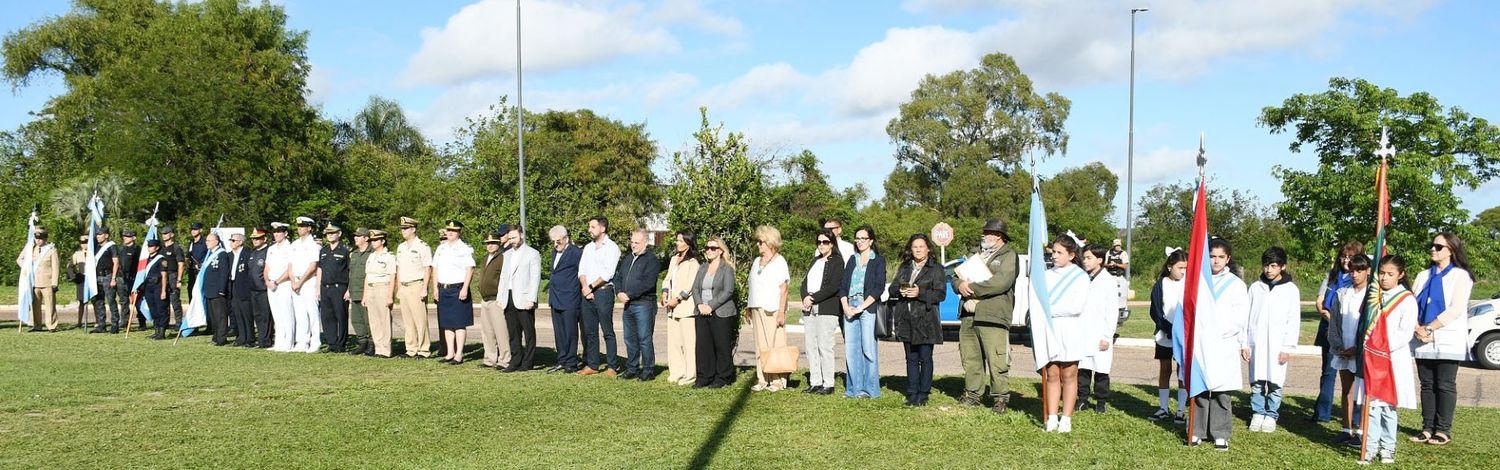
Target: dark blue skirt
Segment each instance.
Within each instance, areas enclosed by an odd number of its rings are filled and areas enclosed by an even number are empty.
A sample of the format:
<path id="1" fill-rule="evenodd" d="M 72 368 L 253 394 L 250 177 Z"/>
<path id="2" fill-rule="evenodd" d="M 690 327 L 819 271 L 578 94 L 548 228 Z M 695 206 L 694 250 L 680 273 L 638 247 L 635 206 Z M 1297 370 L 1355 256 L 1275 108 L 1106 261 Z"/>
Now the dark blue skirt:
<path id="1" fill-rule="evenodd" d="M 439 329 L 452 330 L 467 328 L 473 324 L 473 311 L 472 297 L 462 300 L 457 297 L 462 287 L 452 287 L 438 289 L 437 310 Z"/>

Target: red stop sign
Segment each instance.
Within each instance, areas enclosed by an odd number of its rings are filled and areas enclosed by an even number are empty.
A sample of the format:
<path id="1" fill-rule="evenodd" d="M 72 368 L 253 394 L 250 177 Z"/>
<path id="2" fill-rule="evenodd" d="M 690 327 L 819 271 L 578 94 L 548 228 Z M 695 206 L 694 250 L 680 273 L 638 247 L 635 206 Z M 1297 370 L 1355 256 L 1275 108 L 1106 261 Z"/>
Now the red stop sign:
<path id="1" fill-rule="evenodd" d="M 954 230 L 949 224 L 940 222 L 933 227 L 931 231 L 931 237 L 934 243 L 941 247 L 945 247 L 953 241 L 954 235 Z"/>

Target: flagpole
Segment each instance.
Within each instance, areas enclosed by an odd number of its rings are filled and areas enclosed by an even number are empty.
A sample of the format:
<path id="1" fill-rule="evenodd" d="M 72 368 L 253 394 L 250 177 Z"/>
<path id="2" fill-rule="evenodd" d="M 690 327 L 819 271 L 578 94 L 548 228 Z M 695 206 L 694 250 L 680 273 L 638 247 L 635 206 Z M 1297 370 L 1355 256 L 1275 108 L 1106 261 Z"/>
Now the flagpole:
<path id="1" fill-rule="evenodd" d="M 1193 441 L 1196 415 L 1196 397 L 1192 392 L 1192 353 L 1195 348 L 1195 338 L 1196 320 L 1191 322 L 1194 326 L 1190 328 L 1185 328 L 1184 354 L 1184 363 L 1179 366 L 1183 372 L 1183 386 L 1188 387 L 1188 417 L 1186 425 L 1187 435 L 1187 444 L 1191 445 Z M 1205 174 L 1207 160 L 1206 156 L 1205 135 L 1200 132 L 1200 146 L 1196 160 L 1202 200 L 1196 203 L 1204 205 L 1206 210 L 1207 199 Z M 1184 316 L 1185 327 L 1187 326 L 1186 316 Z M 1188 282 L 1198 282 L 1193 279 L 1189 279 Z M 1196 308 L 1193 316 L 1196 317 Z"/>
<path id="2" fill-rule="evenodd" d="M 1382 126 L 1379 147 L 1376 152 L 1381 158 L 1377 174 L 1377 190 L 1381 192 L 1377 197 L 1377 248 L 1375 266 L 1377 278 L 1372 284 L 1373 298 L 1366 310 L 1368 315 L 1372 307 L 1377 314 L 1369 319 L 1371 322 L 1380 321 L 1379 312 L 1383 298 L 1383 292 L 1378 279 L 1379 268 L 1385 253 L 1383 233 L 1385 221 L 1388 214 L 1385 213 L 1384 198 L 1387 158 L 1395 153 L 1389 143 L 1387 127 Z M 1360 420 L 1361 442 L 1360 461 L 1368 460 L 1369 428 L 1371 401 L 1369 380 L 1363 380 L 1363 413 Z M 1368 377 L 1367 364 L 1360 366 L 1360 372 Z M 1369 326 L 1361 325 L 1367 332 Z M 1365 344 L 1360 344 L 1362 351 Z"/>

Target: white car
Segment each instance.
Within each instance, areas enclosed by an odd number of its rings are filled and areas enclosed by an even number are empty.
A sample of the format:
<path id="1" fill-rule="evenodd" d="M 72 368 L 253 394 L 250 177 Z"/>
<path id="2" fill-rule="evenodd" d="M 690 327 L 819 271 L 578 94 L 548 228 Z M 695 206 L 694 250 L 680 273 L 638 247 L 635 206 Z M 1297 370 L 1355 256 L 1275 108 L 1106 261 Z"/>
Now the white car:
<path id="1" fill-rule="evenodd" d="M 1481 366 L 1488 369 L 1500 369 L 1500 315 L 1500 299 L 1491 299 L 1471 306 L 1468 310 L 1469 341 L 1474 345 L 1473 356 L 1476 362 Z"/>

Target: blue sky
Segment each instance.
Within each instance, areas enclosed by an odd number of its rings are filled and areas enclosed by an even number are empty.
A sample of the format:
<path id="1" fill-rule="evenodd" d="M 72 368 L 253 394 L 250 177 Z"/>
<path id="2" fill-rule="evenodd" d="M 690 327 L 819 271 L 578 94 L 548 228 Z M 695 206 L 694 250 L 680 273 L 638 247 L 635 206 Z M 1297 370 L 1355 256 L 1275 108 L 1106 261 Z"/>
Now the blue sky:
<path id="1" fill-rule="evenodd" d="M 905 0 L 901 1 L 523 0 L 524 103 L 530 110 L 590 108 L 625 122 L 644 122 L 665 156 L 655 169 L 664 176 L 670 152 L 685 148 L 698 123 L 697 107 L 708 106 L 711 120 L 748 134 L 758 155 L 791 154 L 806 148 L 815 152 L 837 187 L 863 183 L 878 197 L 882 181 L 895 163 L 884 127 L 921 76 L 972 67 L 989 51 L 1010 53 L 1042 91 L 1058 91 L 1073 101 L 1069 152 L 1040 164 L 1043 174 L 1100 160 L 1122 177 L 1115 222 L 1123 226 L 1130 7 L 1149 7 L 1137 24 L 1136 196 L 1153 184 L 1191 179 L 1199 132 L 1207 135 L 1213 186 L 1245 190 L 1267 204 L 1283 199 L 1271 167 L 1312 168 L 1315 157 L 1288 153 L 1290 138 L 1254 125 L 1260 109 L 1295 94 L 1322 92 L 1332 76 L 1360 77 L 1405 93 L 1424 91 L 1490 121 L 1500 120 L 1500 97 L 1493 84 L 1500 71 L 1500 16 L 1484 1 L 1319 0 L 1191 1 Z M 290 27 L 310 31 L 309 59 L 314 66 L 307 94 L 329 117 L 351 117 L 372 94 L 397 100 L 436 144 L 448 143 L 453 129 L 504 95 L 515 96 L 515 4 L 513 0 L 423 1 L 286 0 Z M 0 96 L 0 128 L 14 129 L 62 88 L 58 79 L 48 78 Z M 8 32 L 70 9 L 66 1 L 36 1 L 10 5 L 0 27 Z M 1491 182 L 1476 192 L 1459 192 L 1472 214 L 1500 203 L 1500 182 Z"/>

